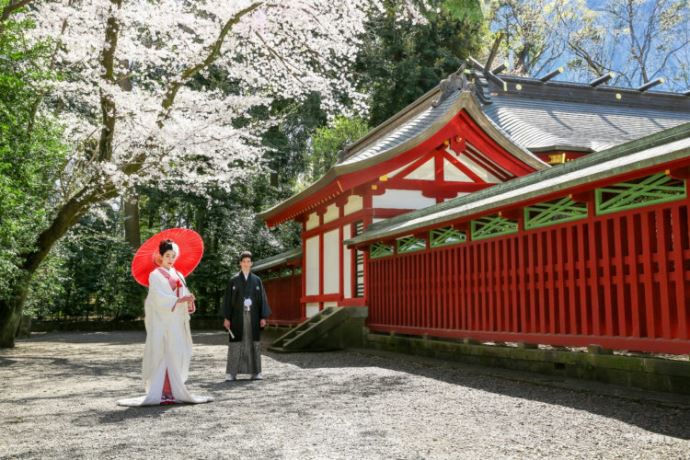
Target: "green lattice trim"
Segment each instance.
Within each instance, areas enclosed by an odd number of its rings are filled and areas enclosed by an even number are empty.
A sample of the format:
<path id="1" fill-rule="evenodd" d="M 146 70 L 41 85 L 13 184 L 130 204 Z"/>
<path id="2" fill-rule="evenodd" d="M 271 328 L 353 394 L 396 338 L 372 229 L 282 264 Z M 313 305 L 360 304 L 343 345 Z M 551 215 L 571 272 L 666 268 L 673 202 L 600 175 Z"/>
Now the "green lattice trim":
<path id="1" fill-rule="evenodd" d="M 497 215 L 480 218 L 471 222 L 471 234 L 473 240 L 477 240 L 515 233 L 518 231 L 518 223 Z"/>
<path id="2" fill-rule="evenodd" d="M 279 273 L 275 271 L 270 271 L 267 276 L 267 279 L 271 280 L 272 279 L 276 279 L 279 277 Z"/>
<path id="3" fill-rule="evenodd" d="M 370 258 L 378 258 L 393 255 L 394 251 L 392 246 L 384 243 L 374 243 L 371 247 Z"/>
<path id="4" fill-rule="evenodd" d="M 293 271 L 292 268 L 283 268 L 280 273 L 280 277 L 289 277 L 293 275 Z"/>
<path id="5" fill-rule="evenodd" d="M 406 253 L 413 252 L 426 249 L 426 240 L 422 239 L 412 236 L 400 238 L 396 241 L 398 253 Z"/>
<path id="6" fill-rule="evenodd" d="M 467 238 L 465 232 L 456 229 L 452 227 L 445 227 L 432 230 L 429 233 L 431 248 L 461 243 L 466 241 Z"/>
<path id="7" fill-rule="evenodd" d="M 596 214 L 605 214 L 654 204 L 663 203 L 687 197 L 685 181 L 672 178 L 662 173 L 636 181 L 624 182 L 601 188 L 596 190 Z"/>
<path id="8" fill-rule="evenodd" d="M 568 197 L 557 200 L 537 204 L 524 208 L 524 225 L 526 229 L 537 228 L 580 219 L 588 217 L 587 203 L 579 203 L 574 201 Z"/>
<path id="9" fill-rule="evenodd" d="M 302 268 L 300 267 L 295 267 L 293 271 L 294 275 L 300 275 L 302 272 Z"/>

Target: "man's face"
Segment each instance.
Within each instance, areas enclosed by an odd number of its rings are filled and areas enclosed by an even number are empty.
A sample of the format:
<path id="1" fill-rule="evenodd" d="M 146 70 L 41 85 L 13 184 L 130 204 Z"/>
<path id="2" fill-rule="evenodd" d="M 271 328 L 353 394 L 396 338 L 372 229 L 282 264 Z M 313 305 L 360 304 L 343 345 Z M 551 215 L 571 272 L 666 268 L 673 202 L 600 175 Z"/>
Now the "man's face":
<path id="1" fill-rule="evenodd" d="M 252 259 L 248 257 L 244 257 L 240 262 L 240 266 L 242 271 L 245 272 L 249 272 L 252 266 Z"/>

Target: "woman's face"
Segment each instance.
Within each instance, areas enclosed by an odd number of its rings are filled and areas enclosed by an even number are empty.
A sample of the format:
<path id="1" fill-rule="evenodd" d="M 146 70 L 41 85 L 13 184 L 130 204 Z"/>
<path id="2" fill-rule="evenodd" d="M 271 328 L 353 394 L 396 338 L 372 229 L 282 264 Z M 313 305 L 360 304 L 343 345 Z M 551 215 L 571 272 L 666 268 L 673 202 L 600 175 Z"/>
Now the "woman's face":
<path id="1" fill-rule="evenodd" d="M 162 262 L 161 264 L 163 267 L 168 269 L 173 267 L 175 260 L 177 256 L 175 252 L 171 250 L 167 250 L 163 255 L 162 258 Z"/>

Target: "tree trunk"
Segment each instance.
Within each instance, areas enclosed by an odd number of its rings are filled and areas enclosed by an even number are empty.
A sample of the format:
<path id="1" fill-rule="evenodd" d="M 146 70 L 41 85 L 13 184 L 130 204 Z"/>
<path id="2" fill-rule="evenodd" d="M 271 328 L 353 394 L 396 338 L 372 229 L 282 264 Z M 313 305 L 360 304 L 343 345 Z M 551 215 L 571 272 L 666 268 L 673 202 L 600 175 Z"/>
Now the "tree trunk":
<path id="1" fill-rule="evenodd" d="M 77 223 L 79 218 L 95 203 L 115 196 L 114 189 L 106 185 L 107 191 L 100 193 L 96 191 L 83 189 L 62 206 L 53 220 L 50 226 L 37 236 L 34 246 L 34 251 L 23 255 L 21 264 L 22 274 L 15 284 L 9 296 L 0 300 L 0 348 L 9 348 L 14 347 L 14 340 L 28 292 L 30 283 L 35 273 L 57 241 L 65 235 L 69 229 Z"/>
<path id="2" fill-rule="evenodd" d="M 0 299 L 0 348 L 10 348 L 14 347 L 16 334 L 20 324 L 22 313 L 22 308 L 27 297 L 29 284 L 31 276 L 25 275 L 16 282 L 9 297 Z"/>
<path id="3" fill-rule="evenodd" d="M 124 198 L 124 221 L 125 239 L 130 245 L 136 251 L 141 245 L 140 223 L 139 206 L 139 196 L 134 193 L 131 194 L 127 193 Z"/>

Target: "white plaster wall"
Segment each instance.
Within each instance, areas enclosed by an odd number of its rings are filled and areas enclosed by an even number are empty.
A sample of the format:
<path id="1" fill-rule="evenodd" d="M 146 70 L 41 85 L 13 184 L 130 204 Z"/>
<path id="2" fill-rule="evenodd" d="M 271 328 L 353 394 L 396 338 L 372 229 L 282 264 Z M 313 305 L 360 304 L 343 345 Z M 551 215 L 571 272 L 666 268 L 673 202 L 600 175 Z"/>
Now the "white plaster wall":
<path id="1" fill-rule="evenodd" d="M 348 215 L 359 210 L 363 209 L 363 198 L 359 195 L 351 195 L 348 200 L 344 207 L 344 215 Z"/>
<path id="2" fill-rule="evenodd" d="M 436 204 L 436 200 L 434 198 L 430 198 L 423 196 L 422 192 L 417 190 L 406 190 L 388 189 L 381 195 L 374 195 L 372 206 L 376 208 L 407 209 L 421 209 Z"/>
<path id="3" fill-rule="evenodd" d="M 344 298 L 352 298 L 352 251 L 350 250 L 344 245 L 342 270 L 343 272 L 343 282 L 344 290 L 343 294 Z M 351 237 L 351 226 L 346 224 L 343 228 L 343 235 L 345 241 Z"/>
<path id="4" fill-rule="evenodd" d="M 329 302 L 324 302 L 324 309 L 328 307 L 335 306 L 337 306 L 337 302 L 333 301 Z"/>
<path id="5" fill-rule="evenodd" d="M 339 229 L 335 229 L 324 234 L 324 294 L 339 293 L 340 271 L 340 266 L 339 253 L 341 242 L 339 238 Z"/>
<path id="6" fill-rule="evenodd" d="M 311 238 L 307 239 L 305 247 L 306 253 L 305 259 L 306 263 L 306 295 L 319 295 L 319 242 L 320 234 Z"/>
<path id="7" fill-rule="evenodd" d="M 465 155 L 458 155 L 453 151 L 448 149 L 449 153 L 456 155 L 457 160 L 468 168 L 485 182 L 490 183 L 499 183 L 502 181 L 496 177 L 484 168 L 476 163 Z"/>
<path id="8" fill-rule="evenodd" d="M 326 223 L 330 222 L 337 219 L 339 216 L 339 209 L 336 204 L 331 204 L 333 205 L 328 206 L 325 215 L 324 213 L 324 218 L 323 222 Z"/>
<path id="9" fill-rule="evenodd" d="M 317 302 L 315 303 L 307 303 L 306 306 L 306 317 L 310 318 L 311 317 L 315 315 L 319 312 L 319 303 Z"/>
<path id="10" fill-rule="evenodd" d="M 455 165 L 451 164 L 447 159 L 444 159 L 444 179 L 447 181 L 470 182 L 475 182 L 462 171 L 458 169 Z"/>
<path id="11" fill-rule="evenodd" d="M 435 178 L 435 161 L 433 157 L 421 165 L 405 176 L 406 179 L 429 180 L 433 181 Z"/>
<path id="12" fill-rule="evenodd" d="M 319 219 L 318 214 L 314 212 L 309 215 L 306 224 L 306 230 L 310 230 L 318 226 L 319 224 Z"/>

